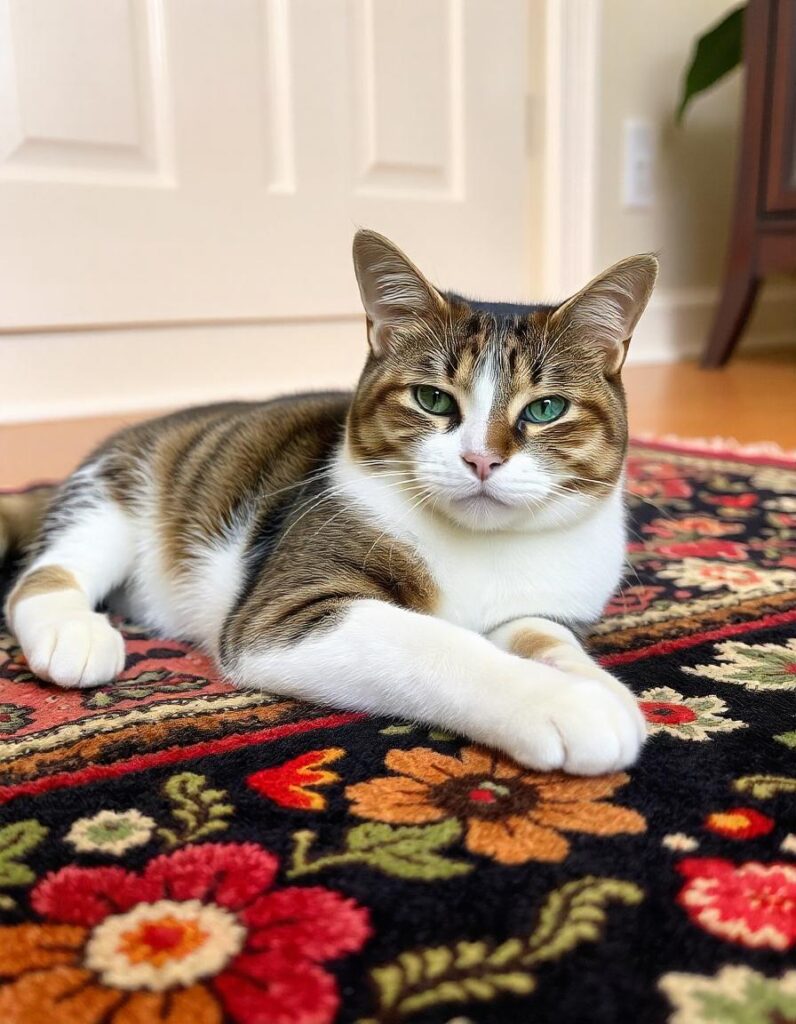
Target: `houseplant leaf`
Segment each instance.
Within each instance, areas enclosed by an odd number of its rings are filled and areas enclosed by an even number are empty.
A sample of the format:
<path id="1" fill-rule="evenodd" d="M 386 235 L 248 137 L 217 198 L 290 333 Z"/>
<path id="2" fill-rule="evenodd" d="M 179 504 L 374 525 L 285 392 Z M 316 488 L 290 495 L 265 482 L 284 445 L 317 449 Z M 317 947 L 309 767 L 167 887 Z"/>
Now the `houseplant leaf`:
<path id="1" fill-rule="evenodd" d="M 683 84 L 682 92 L 676 115 L 677 122 L 682 121 L 686 108 L 694 97 L 709 88 L 742 63 L 743 23 L 746 4 L 743 4 L 733 10 L 721 21 L 698 38 Z"/>

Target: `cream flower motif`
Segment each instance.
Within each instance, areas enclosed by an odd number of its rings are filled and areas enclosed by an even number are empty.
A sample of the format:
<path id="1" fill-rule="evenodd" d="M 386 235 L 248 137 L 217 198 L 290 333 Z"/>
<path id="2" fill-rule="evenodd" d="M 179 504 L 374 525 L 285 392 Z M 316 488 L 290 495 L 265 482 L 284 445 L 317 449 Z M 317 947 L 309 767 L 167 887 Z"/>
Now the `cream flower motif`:
<path id="1" fill-rule="evenodd" d="M 714 646 L 716 660 L 724 664 L 702 665 L 682 669 L 686 673 L 713 680 L 742 686 L 751 691 L 781 691 L 796 690 L 796 638 L 789 640 L 783 645 L 773 643 L 749 644 L 738 641 L 725 641 Z"/>
<path id="2" fill-rule="evenodd" d="M 796 491 L 796 471 L 790 471 L 777 467 L 764 466 L 756 470 L 750 481 L 750 486 L 756 490 L 769 490 L 778 494 L 791 495 Z"/>
<path id="3" fill-rule="evenodd" d="M 241 951 L 247 931 L 233 913 L 224 908 L 196 900 L 180 901 L 161 900 L 151 904 L 142 903 L 125 913 L 109 916 L 97 926 L 85 947 L 84 964 L 98 976 L 99 983 L 113 989 L 164 991 L 178 985 L 188 987 L 200 979 L 215 976 Z"/>
<path id="4" fill-rule="evenodd" d="M 662 570 L 657 574 L 663 578 L 673 580 L 678 587 L 697 587 L 704 592 L 724 588 L 732 592 L 743 593 L 758 591 L 765 593 L 776 592 L 784 587 L 796 585 L 796 572 L 789 569 L 766 569 L 740 564 L 691 557 L 684 559 L 679 563 Z"/>
<path id="5" fill-rule="evenodd" d="M 639 704 L 648 724 L 649 735 L 663 732 L 680 739 L 702 741 L 710 739 L 710 733 L 730 731 L 746 727 L 744 722 L 723 717 L 726 707 L 725 702 L 715 695 L 688 698 L 669 687 L 659 687 L 646 690 L 640 696 Z"/>
<path id="6" fill-rule="evenodd" d="M 783 840 L 780 846 L 780 848 L 783 852 L 796 855 L 796 834 L 790 833 Z"/>
<path id="7" fill-rule="evenodd" d="M 78 852 L 95 852 L 118 856 L 135 847 L 143 845 L 149 840 L 155 827 L 155 821 L 134 809 L 122 812 L 105 809 L 92 817 L 80 819 L 74 822 L 65 838 Z"/>
<path id="8" fill-rule="evenodd" d="M 777 978 L 769 978 L 747 966 L 724 966 L 714 977 L 682 973 L 668 973 L 659 982 L 659 987 L 669 999 L 676 1011 L 668 1020 L 668 1024 L 728 1024 L 733 1021 L 748 1024 L 769 1024 L 773 1021 L 793 1020 L 796 1015 L 796 971 L 788 972 Z"/>
<path id="9" fill-rule="evenodd" d="M 796 512 L 796 497 L 790 496 L 784 496 L 779 498 L 766 501 L 762 504 L 764 508 L 784 512 Z"/>
<path id="10" fill-rule="evenodd" d="M 683 833 L 672 833 L 664 836 L 662 840 L 662 845 L 671 850 L 677 852 L 692 852 L 698 848 L 699 842 L 694 838 Z"/>

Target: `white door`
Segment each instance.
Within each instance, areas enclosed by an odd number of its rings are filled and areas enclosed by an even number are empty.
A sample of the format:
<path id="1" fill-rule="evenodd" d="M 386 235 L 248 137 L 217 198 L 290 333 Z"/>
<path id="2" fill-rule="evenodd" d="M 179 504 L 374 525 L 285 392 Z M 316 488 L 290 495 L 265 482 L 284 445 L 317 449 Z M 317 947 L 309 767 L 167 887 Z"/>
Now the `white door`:
<path id="1" fill-rule="evenodd" d="M 395 238 L 424 268 L 450 286 L 487 295 L 523 296 L 529 282 L 524 121 L 528 38 L 525 0 L 0 0 L 0 331 L 12 334 L 114 326 L 252 322 L 332 321 L 360 313 L 348 252 L 355 227 L 372 226 Z"/>

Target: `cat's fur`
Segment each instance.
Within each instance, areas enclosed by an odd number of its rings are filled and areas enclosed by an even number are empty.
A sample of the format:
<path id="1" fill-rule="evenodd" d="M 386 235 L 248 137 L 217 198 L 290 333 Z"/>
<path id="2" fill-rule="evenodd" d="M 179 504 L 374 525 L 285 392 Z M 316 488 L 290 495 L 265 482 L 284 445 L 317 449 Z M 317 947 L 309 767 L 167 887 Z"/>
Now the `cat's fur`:
<path id="1" fill-rule="evenodd" d="M 64 687 L 108 683 L 123 669 L 124 643 L 105 615 L 94 610 L 103 600 L 157 631 L 202 643 L 235 682 L 324 703 L 432 722 L 503 750 L 527 766 L 583 773 L 610 771 L 633 762 L 645 737 L 643 721 L 631 692 L 588 657 L 572 630 L 595 621 L 620 579 L 624 556 L 623 468 L 627 431 L 620 371 L 628 341 L 652 290 L 658 265 L 652 255 L 625 259 L 559 307 L 490 307 L 437 291 L 394 245 L 375 232 L 361 231 L 354 241 L 354 260 L 367 317 L 371 351 L 355 393 L 296 396 L 258 404 L 235 403 L 189 410 L 125 430 L 104 444 L 57 490 L 23 572 L 7 603 L 7 617 L 34 672 Z M 541 426 L 518 419 L 529 402 L 554 393 L 571 403 L 561 419 Z M 454 395 L 460 411 L 451 416 L 431 415 L 420 407 L 412 388 L 427 383 Z M 6 515 L 6 534 L 24 534 L 17 505 L 15 523 Z"/>

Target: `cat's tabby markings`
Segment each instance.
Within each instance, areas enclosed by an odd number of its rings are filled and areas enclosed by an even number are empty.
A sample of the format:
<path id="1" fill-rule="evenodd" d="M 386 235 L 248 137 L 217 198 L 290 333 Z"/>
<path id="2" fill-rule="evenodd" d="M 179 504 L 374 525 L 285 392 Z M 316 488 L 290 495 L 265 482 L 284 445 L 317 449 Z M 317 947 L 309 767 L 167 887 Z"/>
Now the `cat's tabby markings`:
<path id="1" fill-rule="evenodd" d="M 631 692 L 591 660 L 572 632 L 595 620 L 621 578 L 625 538 L 621 478 L 628 431 L 620 372 L 629 339 L 652 291 L 658 264 L 647 254 L 620 262 L 558 307 L 491 306 L 437 291 L 392 243 L 374 232 L 360 231 L 354 241 L 354 261 L 367 318 L 370 353 L 355 393 L 296 396 L 258 404 L 233 403 L 189 410 L 125 430 L 105 443 L 56 491 L 29 551 L 27 565 L 7 603 L 7 615 L 34 672 L 62 686 L 90 686 L 112 681 L 123 665 L 122 638 L 96 606 L 103 600 L 159 632 L 192 640 L 211 650 L 234 681 L 310 700 L 426 721 L 500 748 L 529 767 L 595 774 L 631 764 L 644 740 L 644 724 Z M 0 550 L 30 539 L 19 497 L 0 503 Z M 29 501 L 31 519 L 41 505 L 41 494 Z"/>

